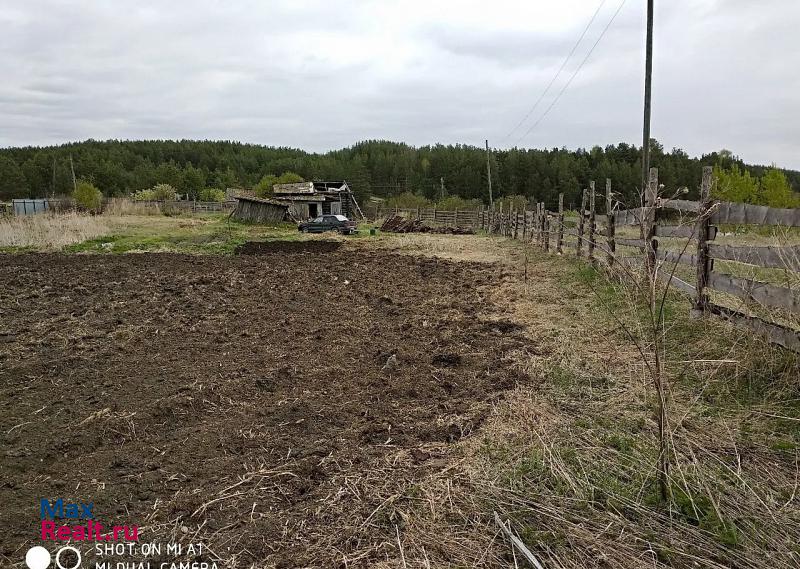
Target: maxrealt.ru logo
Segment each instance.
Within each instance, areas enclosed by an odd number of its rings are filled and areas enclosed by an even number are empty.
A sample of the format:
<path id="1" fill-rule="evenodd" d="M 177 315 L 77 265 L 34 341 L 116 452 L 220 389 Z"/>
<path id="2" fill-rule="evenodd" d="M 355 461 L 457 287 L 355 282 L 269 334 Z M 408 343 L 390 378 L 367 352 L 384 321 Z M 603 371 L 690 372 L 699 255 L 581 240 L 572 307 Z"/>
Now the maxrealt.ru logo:
<path id="1" fill-rule="evenodd" d="M 62 541 L 138 541 L 138 526 L 114 525 L 107 529 L 104 525 L 95 521 L 93 502 L 85 503 L 78 503 L 66 502 L 60 498 L 52 503 L 46 499 L 40 499 L 41 535 L 41 540 Z M 55 520 L 64 520 L 70 522 L 60 524 Z"/>

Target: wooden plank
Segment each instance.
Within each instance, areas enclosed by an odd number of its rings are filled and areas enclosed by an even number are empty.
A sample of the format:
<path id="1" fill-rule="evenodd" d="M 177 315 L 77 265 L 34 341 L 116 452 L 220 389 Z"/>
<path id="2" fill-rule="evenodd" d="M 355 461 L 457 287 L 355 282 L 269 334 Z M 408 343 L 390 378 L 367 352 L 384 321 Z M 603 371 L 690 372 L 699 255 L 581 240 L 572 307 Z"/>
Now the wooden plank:
<path id="1" fill-rule="evenodd" d="M 528 548 L 523 541 L 512 532 L 510 521 L 504 524 L 496 511 L 494 513 L 496 523 L 500 526 L 503 532 L 513 545 L 530 564 L 535 569 L 545 569 L 532 552 Z"/>
<path id="2" fill-rule="evenodd" d="M 659 237 L 682 238 L 690 238 L 694 239 L 697 238 L 698 230 L 696 226 L 692 225 L 657 225 L 655 231 L 655 235 Z"/>
<path id="3" fill-rule="evenodd" d="M 690 225 L 656 225 L 655 235 L 659 237 L 672 238 L 682 238 L 697 239 L 700 233 L 700 227 L 694 224 Z M 707 240 L 715 240 L 718 230 L 716 226 L 708 226 Z"/>
<path id="4" fill-rule="evenodd" d="M 672 271 L 658 270 L 656 274 L 659 279 L 670 287 L 674 288 L 689 295 L 694 296 L 697 288 L 691 284 L 684 281 L 676 276 L 672 275 Z"/>
<path id="5" fill-rule="evenodd" d="M 800 246 L 789 246 L 785 247 L 767 246 L 762 247 L 754 246 L 739 246 L 715 244 L 709 244 L 709 252 L 712 258 L 732 261 L 769 268 L 781 268 L 800 273 Z"/>
<path id="6" fill-rule="evenodd" d="M 800 208 L 786 209 L 740 203 L 720 202 L 712 216 L 712 222 L 719 224 L 723 223 L 730 224 L 765 225 L 796 227 L 800 227 Z"/>
<path id="7" fill-rule="evenodd" d="M 597 214 L 596 212 L 595 216 L 595 220 L 596 224 L 601 224 L 605 225 L 607 222 L 607 216 L 604 214 Z M 591 215 L 591 207 L 585 211 L 585 216 L 588 217 Z"/>
<path id="8" fill-rule="evenodd" d="M 636 239 L 616 238 L 616 244 L 619 245 L 633 247 L 644 247 L 646 244 L 645 240 L 640 239 Z"/>
<path id="9" fill-rule="evenodd" d="M 661 199 L 659 202 L 659 207 L 666 209 L 677 210 L 683 212 L 699 212 L 701 208 L 701 202 L 695 201 L 675 199 Z"/>
<path id="10" fill-rule="evenodd" d="M 800 291 L 771 284 L 722 273 L 716 273 L 712 272 L 709 277 L 708 286 L 713 289 L 733 295 L 746 300 L 753 301 L 763 306 L 785 309 L 793 313 L 800 313 Z"/>
<path id="11" fill-rule="evenodd" d="M 656 272 L 657 278 L 665 284 L 689 295 L 695 295 L 696 288 L 691 284 L 673 275 L 671 270 L 666 271 L 662 269 Z M 633 256 L 617 257 L 617 261 L 621 264 L 636 268 L 640 267 L 647 259 L 643 254 L 642 256 Z"/>
<path id="12" fill-rule="evenodd" d="M 614 222 L 616 226 L 633 226 L 640 225 L 644 214 L 644 208 L 633 208 L 635 209 L 621 210 L 614 213 Z"/>
<path id="13" fill-rule="evenodd" d="M 681 253 L 669 251 L 657 250 L 656 257 L 660 260 L 670 263 L 682 264 L 692 266 L 696 266 L 697 262 L 697 256 L 686 252 Z"/>
<path id="14" fill-rule="evenodd" d="M 721 317 L 739 327 L 753 331 L 765 337 L 772 343 L 779 345 L 785 348 L 796 352 L 800 352 L 800 333 L 796 330 L 776 324 L 766 322 L 758 318 L 746 315 L 732 309 L 714 304 L 709 304 L 709 310 L 713 313 Z"/>

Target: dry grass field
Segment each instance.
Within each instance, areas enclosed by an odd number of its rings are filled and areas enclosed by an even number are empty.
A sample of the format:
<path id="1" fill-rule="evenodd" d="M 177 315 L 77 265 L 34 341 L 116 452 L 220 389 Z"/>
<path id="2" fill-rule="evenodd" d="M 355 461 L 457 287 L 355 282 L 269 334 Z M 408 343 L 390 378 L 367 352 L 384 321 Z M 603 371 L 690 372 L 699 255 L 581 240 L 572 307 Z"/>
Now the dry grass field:
<path id="1" fill-rule="evenodd" d="M 108 234 L 110 230 L 110 224 L 104 218 L 74 213 L 52 215 L 46 214 L 28 216 L 0 217 L 0 251 L 18 249 L 60 250 L 69 245 L 96 238 Z"/>

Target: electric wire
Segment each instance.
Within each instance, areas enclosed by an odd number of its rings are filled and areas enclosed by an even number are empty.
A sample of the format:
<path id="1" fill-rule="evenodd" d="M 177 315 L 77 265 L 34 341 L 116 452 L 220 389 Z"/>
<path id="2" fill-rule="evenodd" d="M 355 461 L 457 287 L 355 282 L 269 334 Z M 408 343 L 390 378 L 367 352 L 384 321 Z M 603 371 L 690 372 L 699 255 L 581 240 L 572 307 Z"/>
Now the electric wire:
<path id="1" fill-rule="evenodd" d="M 533 131 L 544 119 L 554 107 L 561 97 L 566 91 L 588 60 L 613 23 L 625 4 L 627 0 L 622 0 L 619 6 L 581 63 L 564 86 L 562 88 L 545 111 L 533 125 L 515 142 L 515 146 L 517 145 Z"/>
<path id="2" fill-rule="evenodd" d="M 564 60 L 558 70 L 554 75 L 538 99 L 529 111 L 509 133 L 503 138 L 502 142 L 508 139 L 533 113 L 543 100 L 572 57 L 602 8 L 605 4 L 606 0 L 601 1 L 591 18 L 585 27 L 569 53 Z"/>

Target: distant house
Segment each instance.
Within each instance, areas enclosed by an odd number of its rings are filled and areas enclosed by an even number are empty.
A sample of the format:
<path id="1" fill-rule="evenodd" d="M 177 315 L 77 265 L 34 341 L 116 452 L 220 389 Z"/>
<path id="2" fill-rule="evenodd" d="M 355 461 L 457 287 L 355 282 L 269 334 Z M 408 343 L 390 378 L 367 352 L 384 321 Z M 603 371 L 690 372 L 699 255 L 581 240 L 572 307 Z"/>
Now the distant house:
<path id="1" fill-rule="evenodd" d="M 319 181 L 284 184 L 276 184 L 273 188 L 274 200 L 288 206 L 289 215 L 294 219 L 301 220 L 328 214 L 332 215 L 339 214 L 344 215 L 351 219 L 358 219 L 364 216 L 353 195 L 351 190 L 345 181 Z"/>

